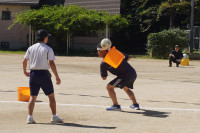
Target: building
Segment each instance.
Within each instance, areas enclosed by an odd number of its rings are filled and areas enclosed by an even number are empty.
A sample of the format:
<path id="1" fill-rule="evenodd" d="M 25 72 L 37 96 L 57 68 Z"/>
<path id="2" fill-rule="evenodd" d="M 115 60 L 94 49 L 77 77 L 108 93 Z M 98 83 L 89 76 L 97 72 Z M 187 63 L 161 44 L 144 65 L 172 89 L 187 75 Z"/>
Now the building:
<path id="1" fill-rule="evenodd" d="M 121 0 L 65 0 L 64 6 L 71 4 L 72 5 L 77 5 L 83 7 L 84 7 L 87 9 L 94 9 L 97 11 L 107 11 L 111 13 L 112 14 L 120 14 L 120 10 Z M 103 32 L 99 32 L 96 36 L 92 35 L 80 36 L 74 36 L 71 41 L 72 49 L 79 50 L 93 51 L 96 50 L 96 46 L 103 38 L 108 37 L 109 39 L 109 33 L 107 28 L 105 26 L 106 30 Z"/>
<path id="2" fill-rule="evenodd" d="M 28 46 L 29 32 L 28 27 L 17 24 L 12 29 L 8 30 L 9 26 L 12 24 L 15 17 L 15 14 L 25 10 L 28 10 L 35 6 L 39 4 L 39 0 L 0 0 L 0 28 L 0 49 L 20 49 Z"/>
<path id="3" fill-rule="evenodd" d="M 65 6 L 70 4 L 77 5 L 83 7 L 87 9 L 94 9 L 98 11 L 108 11 L 113 14 L 119 14 L 120 12 L 120 0 L 50 0 L 0 0 L 0 18 L 1 16 L 0 23 L 0 50 L 3 49 L 19 49 L 26 48 L 33 43 L 33 39 L 32 41 L 31 38 L 32 33 L 30 27 L 17 24 L 9 30 L 8 29 L 8 28 L 13 22 L 16 13 L 21 13 L 19 12 L 27 10 L 32 9 L 37 9 L 41 7 L 41 6 L 45 4 L 50 5 L 55 5 L 60 4 L 65 5 Z M 73 37 L 70 41 L 71 43 L 70 47 L 71 47 L 77 50 L 83 49 L 88 50 L 92 50 L 96 49 L 96 44 L 103 38 L 107 35 L 108 37 L 108 31 L 107 31 L 99 33 L 98 33 L 97 37 L 93 35 L 84 37 L 78 36 Z"/>

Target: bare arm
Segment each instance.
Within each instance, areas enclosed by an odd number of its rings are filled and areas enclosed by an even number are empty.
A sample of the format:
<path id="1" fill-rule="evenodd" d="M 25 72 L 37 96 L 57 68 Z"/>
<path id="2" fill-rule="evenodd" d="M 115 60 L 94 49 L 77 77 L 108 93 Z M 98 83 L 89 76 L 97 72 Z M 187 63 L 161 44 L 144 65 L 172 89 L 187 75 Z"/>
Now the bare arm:
<path id="1" fill-rule="evenodd" d="M 58 84 L 58 86 L 61 82 L 61 81 L 57 72 L 56 66 L 53 60 L 50 60 L 49 62 L 51 69 L 53 72 L 56 78 L 56 84 Z"/>
<path id="2" fill-rule="evenodd" d="M 171 55 L 174 59 L 176 57 L 172 54 L 169 54 L 170 57 Z"/>
<path id="3" fill-rule="evenodd" d="M 28 77 L 30 76 L 30 73 L 26 71 L 28 59 L 24 59 L 23 64 L 23 70 L 24 74 Z"/>

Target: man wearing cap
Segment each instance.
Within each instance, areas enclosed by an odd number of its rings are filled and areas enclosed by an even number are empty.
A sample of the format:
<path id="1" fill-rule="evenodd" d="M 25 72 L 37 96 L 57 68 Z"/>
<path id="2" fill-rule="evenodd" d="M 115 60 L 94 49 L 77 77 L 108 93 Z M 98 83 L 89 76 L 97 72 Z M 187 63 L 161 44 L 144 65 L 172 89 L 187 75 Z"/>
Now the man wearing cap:
<path id="1" fill-rule="evenodd" d="M 177 44 L 175 47 L 175 50 L 172 51 L 170 55 L 169 53 L 169 67 L 172 67 L 172 62 L 176 63 L 176 67 L 179 67 L 179 65 L 181 61 L 182 57 L 183 59 L 183 54 L 180 50 L 179 46 Z"/>
<path id="2" fill-rule="evenodd" d="M 98 54 L 100 58 L 104 58 L 102 62 L 101 61 L 100 70 L 101 76 L 103 80 L 106 80 L 107 76 L 108 76 L 107 71 L 108 71 L 114 75 L 118 76 L 106 85 L 108 86 L 106 87 L 109 95 L 113 103 L 113 105 L 105 110 L 110 111 L 121 111 L 121 108 L 119 104 L 118 103 L 115 91 L 113 89 L 117 87 L 123 89 L 127 94 L 132 101 L 132 105 L 129 107 L 138 110 L 140 109 L 139 105 L 136 100 L 134 94 L 130 89 L 133 89 L 133 84 L 136 79 L 137 75 L 135 70 L 127 61 L 130 59 L 128 55 L 125 54 L 125 55 L 120 52 L 117 49 L 115 53 L 115 47 L 113 47 L 111 48 L 112 43 L 111 42 L 109 39 L 106 38 L 102 40 L 100 44 L 97 45 L 97 48 Z M 113 57 L 108 57 L 111 62 L 114 62 L 114 59 L 117 57 L 121 57 L 123 58 L 115 61 L 119 64 L 117 65 L 112 65 L 112 63 L 106 62 L 106 59 L 109 54 L 112 50 L 114 52 L 110 54 L 112 56 L 113 54 Z M 119 56 L 117 54 L 118 52 Z"/>
<path id="3" fill-rule="evenodd" d="M 42 88 L 43 92 L 48 96 L 49 100 L 49 104 L 53 115 L 51 119 L 51 122 L 56 123 L 61 123 L 62 119 L 56 114 L 56 103 L 54 94 L 54 90 L 51 78 L 51 74 L 48 71 L 50 67 L 56 78 L 56 83 L 58 86 L 61 82 L 61 81 L 57 72 L 56 66 L 54 62 L 55 58 L 53 50 L 48 46 L 45 44 L 48 42 L 48 38 L 50 35 L 45 30 L 41 29 L 37 31 L 36 36 L 38 43 L 35 44 L 29 47 L 25 54 L 23 64 L 23 68 L 24 74 L 28 77 L 30 77 L 29 83 L 31 95 L 28 105 L 28 113 L 27 124 L 31 124 L 35 123 L 35 122 L 32 115 L 33 113 L 35 102 L 39 92 L 40 88 Z M 28 61 L 29 61 L 30 73 L 26 70 Z"/>

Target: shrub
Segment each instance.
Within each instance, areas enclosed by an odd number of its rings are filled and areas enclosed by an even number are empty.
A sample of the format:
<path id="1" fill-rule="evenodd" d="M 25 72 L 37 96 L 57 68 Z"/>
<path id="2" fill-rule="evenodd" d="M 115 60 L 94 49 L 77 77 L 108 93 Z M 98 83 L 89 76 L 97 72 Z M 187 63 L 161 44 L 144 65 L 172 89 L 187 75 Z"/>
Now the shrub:
<path id="1" fill-rule="evenodd" d="M 168 58 L 169 53 L 174 49 L 175 45 L 179 45 L 180 49 L 184 50 L 182 49 L 188 48 L 189 45 L 188 44 L 187 32 L 183 30 L 181 30 L 177 28 L 178 29 L 174 29 L 164 30 L 158 33 L 153 33 L 149 34 L 148 38 L 147 47 L 148 52 L 151 57 L 155 58 L 159 58 L 164 59 Z"/>

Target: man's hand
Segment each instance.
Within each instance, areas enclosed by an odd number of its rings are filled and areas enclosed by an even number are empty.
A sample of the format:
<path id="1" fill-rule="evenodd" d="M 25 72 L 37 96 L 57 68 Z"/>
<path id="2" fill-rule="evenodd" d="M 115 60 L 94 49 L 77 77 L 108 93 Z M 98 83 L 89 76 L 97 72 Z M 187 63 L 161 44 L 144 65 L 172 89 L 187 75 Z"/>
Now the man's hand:
<path id="1" fill-rule="evenodd" d="M 24 74 L 28 77 L 30 77 L 30 73 L 25 71 Z"/>
<path id="2" fill-rule="evenodd" d="M 56 84 L 59 85 L 61 84 L 61 81 L 59 77 L 56 77 Z"/>
<path id="3" fill-rule="evenodd" d="M 128 62 L 130 60 L 130 56 L 127 60 Z"/>
<path id="4" fill-rule="evenodd" d="M 59 85 L 61 84 L 61 81 L 57 72 L 56 66 L 53 60 L 50 60 L 49 62 L 51 69 L 54 74 L 56 78 L 56 84 Z"/>
<path id="5" fill-rule="evenodd" d="M 171 55 L 174 59 L 176 57 L 172 54 L 169 54 L 170 57 Z"/>
<path id="6" fill-rule="evenodd" d="M 23 64 L 23 69 L 24 73 L 28 78 L 30 75 L 30 73 L 26 71 L 26 70 L 28 59 L 24 59 Z"/>
<path id="7" fill-rule="evenodd" d="M 102 77 L 103 80 L 106 80 L 108 78 L 106 77 Z"/>

